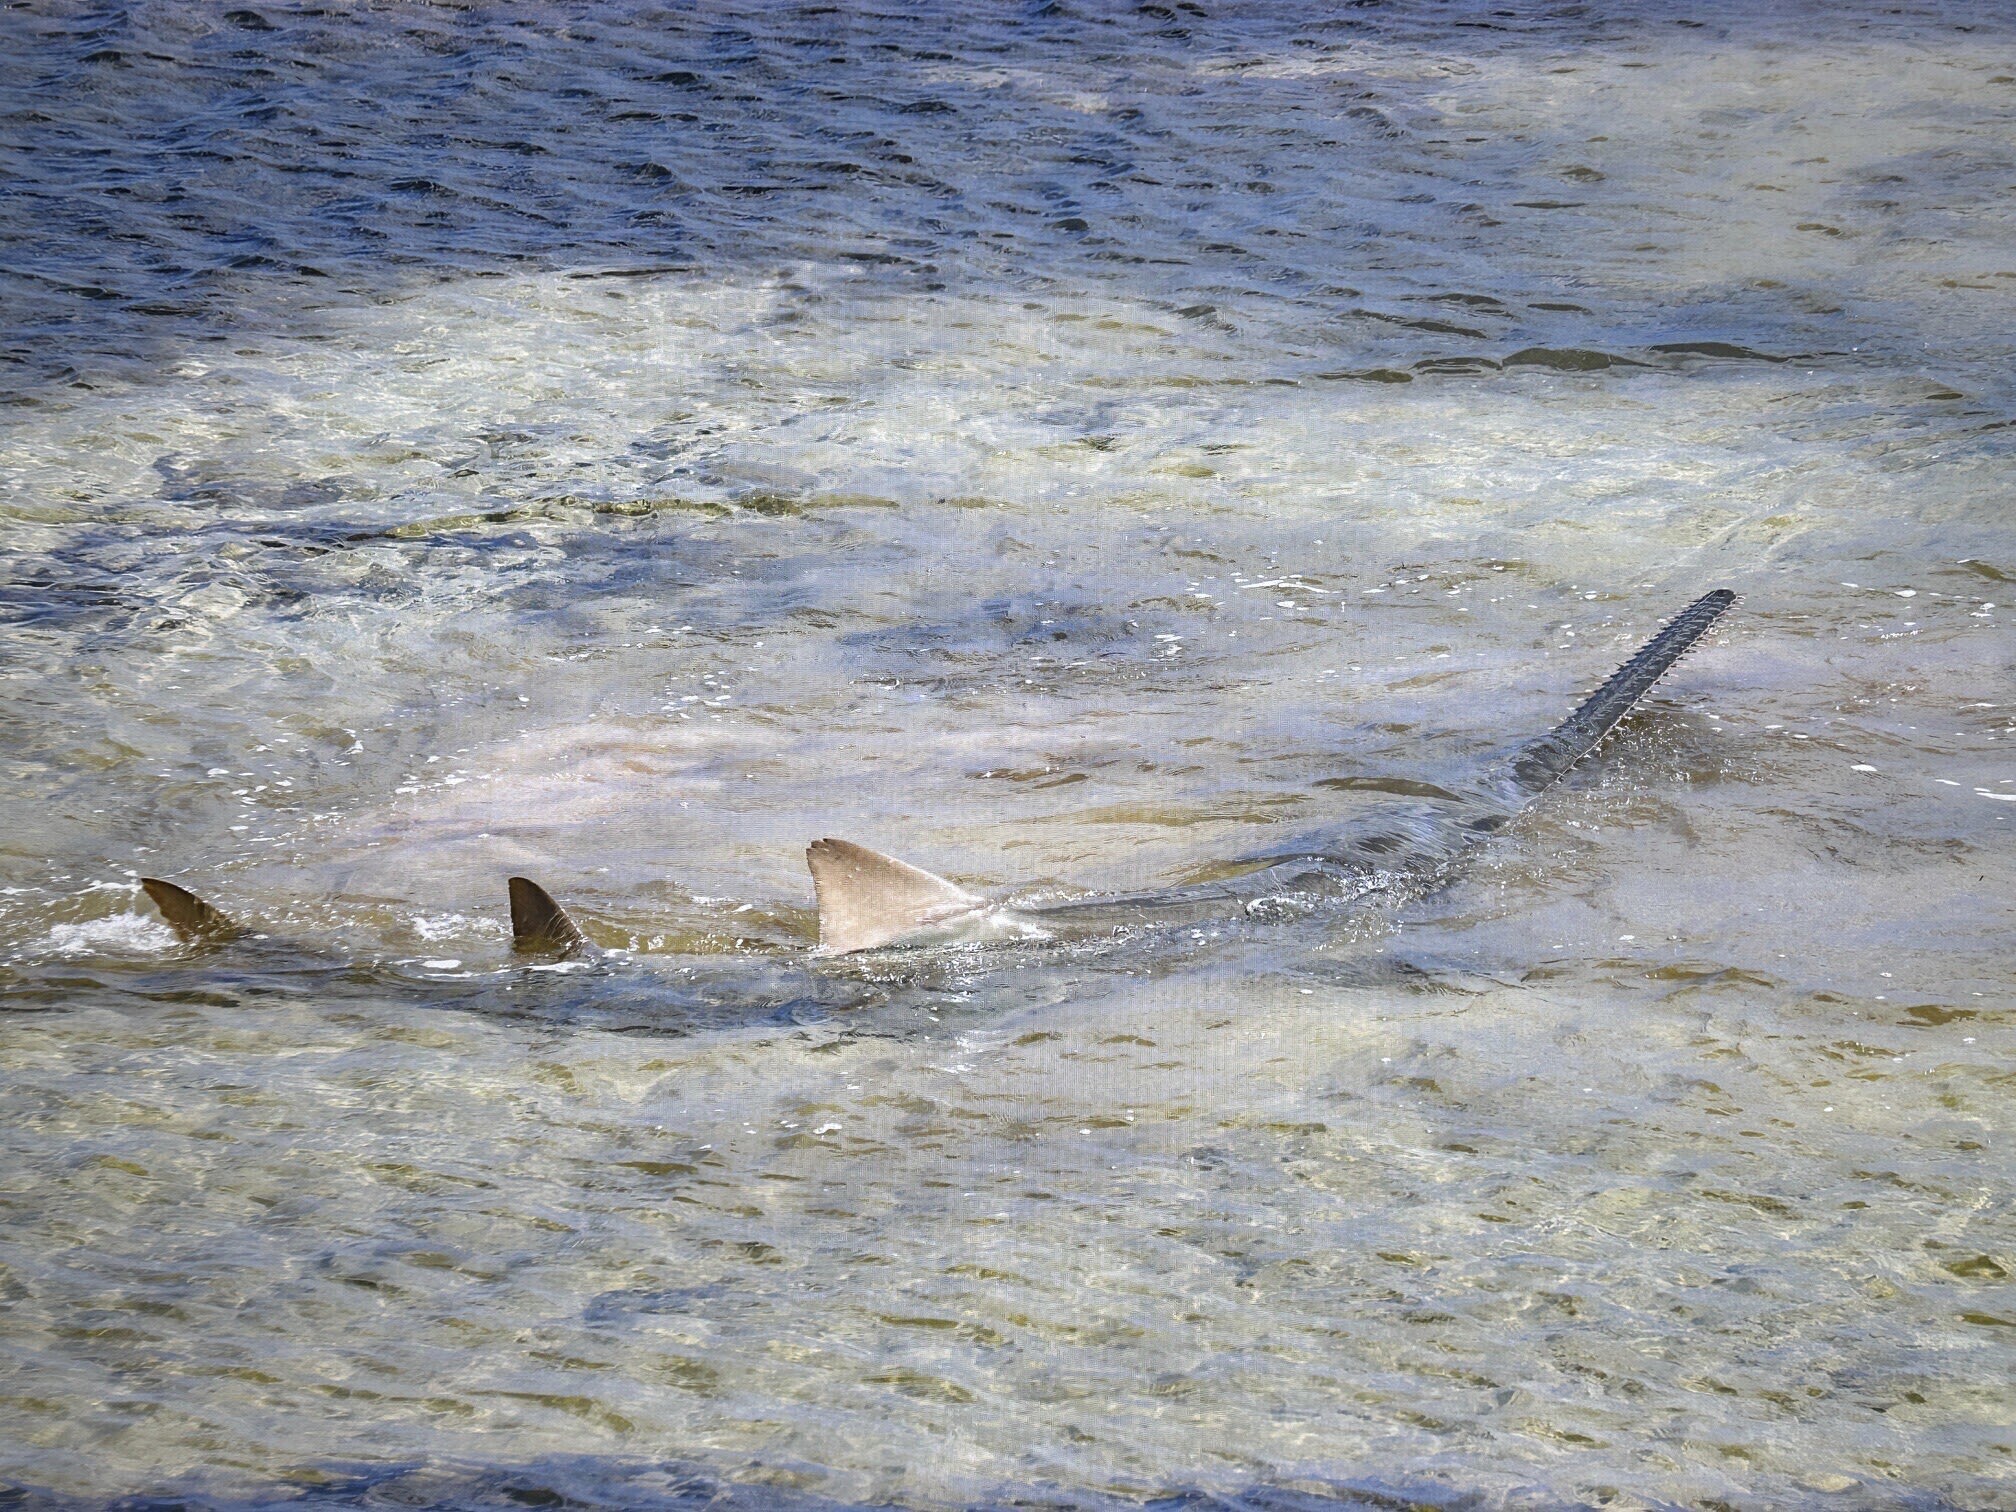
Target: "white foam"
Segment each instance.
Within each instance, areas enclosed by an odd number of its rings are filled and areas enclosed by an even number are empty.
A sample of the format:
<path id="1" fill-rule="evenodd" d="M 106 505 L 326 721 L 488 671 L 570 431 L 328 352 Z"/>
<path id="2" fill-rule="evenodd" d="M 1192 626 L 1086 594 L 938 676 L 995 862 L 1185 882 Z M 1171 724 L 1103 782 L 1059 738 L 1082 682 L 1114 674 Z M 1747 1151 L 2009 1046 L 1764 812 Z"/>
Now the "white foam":
<path id="1" fill-rule="evenodd" d="M 178 942 L 176 935 L 163 921 L 133 913 L 122 913 L 79 922 L 53 925 L 48 933 L 45 953 L 63 957 L 77 957 L 99 955 L 154 955 L 173 948 Z"/>

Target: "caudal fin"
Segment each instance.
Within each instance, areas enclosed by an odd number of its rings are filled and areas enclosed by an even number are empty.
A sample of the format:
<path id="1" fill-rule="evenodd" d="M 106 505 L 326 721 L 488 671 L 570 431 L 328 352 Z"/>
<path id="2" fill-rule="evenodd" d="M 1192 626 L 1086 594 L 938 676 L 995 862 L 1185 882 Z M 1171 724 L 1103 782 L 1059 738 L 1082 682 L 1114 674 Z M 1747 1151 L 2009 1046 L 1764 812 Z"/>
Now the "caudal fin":
<path id="1" fill-rule="evenodd" d="M 1592 752 L 1658 681 L 1701 639 L 1718 618 L 1738 601 L 1735 592 L 1719 588 L 1703 595 L 1679 613 L 1554 730 L 1525 746 L 1515 756 L 1510 767 L 1515 786 L 1526 796 L 1537 795 Z"/>
<path id="2" fill-rule="evenodd" d="M 514 949 L 523 952 L 570 954 L 588 948 L 590 943 L 564 909 L 539 885 L 522 876 L 507 878 L 511 911 Z"/>
<path id="3" fill-rule="evenodd" d="M 940 876 L 849 842 L 826 837 L 808 846 L 807 860 L 817 891 L 821 955 L 842 954 L 886 945 L 979 907 L 984 900 Z"/>
<path id="4" fill-rule="evenodd" d="M 174 883 L 158 878 L 140 878 L 140 885 L 178 937 L 185 943 L 222 942 L 243 933 L 242 927 L 198 896 Z"/>

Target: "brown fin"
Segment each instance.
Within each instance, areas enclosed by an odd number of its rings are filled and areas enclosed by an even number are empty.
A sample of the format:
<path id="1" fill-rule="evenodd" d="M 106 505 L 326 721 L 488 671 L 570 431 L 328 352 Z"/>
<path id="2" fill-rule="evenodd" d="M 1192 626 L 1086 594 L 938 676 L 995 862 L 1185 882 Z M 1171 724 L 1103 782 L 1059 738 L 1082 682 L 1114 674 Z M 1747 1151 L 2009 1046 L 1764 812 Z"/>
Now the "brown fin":
<path id="1" fill-rule="evenodd" d="M 821 954 L 842 954 L 894 943 L 909 935 L 981 906 L 984 900 L 942 877 L 846 841 L 826 837 L 808 846 L 807 860 L 817 891 Z"/>
<path id="2" fill-rule="evenodd" d="M 220 942 L 243 933 L 242 927 L 193 893 L 171 882 L 159 878 L 145 877 L 140 879 L 140 885 L 180 939 L 185 942 Z"/>
<path id="3" fill-rule="evenodd" d="M 565 955 L 588 948 L 590 943 L 564 909 L 539 885 L 522 876 L 508 877 L 514 949 L 523 952 L 552 952 Z"/>

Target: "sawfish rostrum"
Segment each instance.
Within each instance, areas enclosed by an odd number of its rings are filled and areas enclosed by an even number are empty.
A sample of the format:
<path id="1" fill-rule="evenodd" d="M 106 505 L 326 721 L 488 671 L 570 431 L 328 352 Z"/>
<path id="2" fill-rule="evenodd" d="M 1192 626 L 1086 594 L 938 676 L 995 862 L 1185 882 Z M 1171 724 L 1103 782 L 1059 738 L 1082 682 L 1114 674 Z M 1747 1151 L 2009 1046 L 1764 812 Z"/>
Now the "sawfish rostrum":
<path id="1" fill-rule="evenodd" d="M 1555 728 L 1511 750 L 1462 792 L 1379 806 L 1343 824 L 1302 833 L 1283 846 L 1228 864 L 1218 879 L 1155 891 L 1048 901 L 990 898 L 930 871 L 839 838 L 819 838 L 806 851 L 818 904 L 819 942 L 812 955 L 829 959 L 948 946 L 1020 945 L 1018 961 L 1034 950 L 1220 921 L 1286 919 L 1330 911 L 1395 906 L 1444 884 L 1466 852 L 1518 814 L 1602 745 L 1645 696 L 1738 600 L 1733 591 L 1717 588 L 1684 608 Z M 598 955 L 588 934 L 538 882 L 516 875 L 507 883 L 515 951 L 551 960 Z M 180 937 L 191 944 L 219 944 L 243 932 L 229 917 L 176 884 L 149 877 L 141 884 Z M 709 964 L 710 1001 L 720 1004 L 718 961 Z M 769 961 L 812 983 L 825 974 Z M 822 1000 L 832 993 L 816 988 L 809 997 Z"/>

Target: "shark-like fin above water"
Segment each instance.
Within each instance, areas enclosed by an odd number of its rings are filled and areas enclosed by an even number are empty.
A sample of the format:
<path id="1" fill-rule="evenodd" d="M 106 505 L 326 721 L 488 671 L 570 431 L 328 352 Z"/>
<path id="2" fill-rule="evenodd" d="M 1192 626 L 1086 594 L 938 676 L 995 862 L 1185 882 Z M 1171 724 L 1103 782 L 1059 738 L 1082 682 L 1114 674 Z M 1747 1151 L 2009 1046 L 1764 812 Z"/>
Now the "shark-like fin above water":
<path id="1" fill-rule="evenodd" d="M 984 899 L 933 873 L 841 839 L 823 838 L 808 846 L 807 859 L 817 894 L 821 955 L 838 955 L 887 945 L 985 906 Z"/>
<path id="2" fill-rule="evenodd" d="M 507 881 L 511 911 L 514 949 L 521 952 L 545 952 L 566 955 L 589 948 L 590 942 L 563 908 L 539 885 L 522 876 L 511 876 Z"/>
<path id="3" fill-rule="evenodd" d="M 228 940 L 244 933 L 242 926 L 188 890 L 164 879 L 145 877 L 140 879 L 140 885 L 179 939 L 185 943 L 213 943 Z"/>

